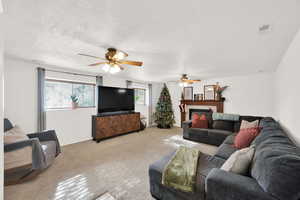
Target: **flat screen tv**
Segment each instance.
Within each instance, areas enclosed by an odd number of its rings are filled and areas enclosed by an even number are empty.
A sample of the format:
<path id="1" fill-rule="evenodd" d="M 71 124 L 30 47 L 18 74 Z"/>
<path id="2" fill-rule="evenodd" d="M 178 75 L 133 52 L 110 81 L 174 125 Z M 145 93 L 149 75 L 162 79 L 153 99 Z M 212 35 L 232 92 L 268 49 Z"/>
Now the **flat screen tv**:
<path id="1" fill-rule="evenodd" d="M 98 89 L 98 113 L 110 112 L 123 111 L 133 111 L 135 103 L 134 102 L 134 89 L 122 88 L 109 87 L 103 86 L 99 86 Z"/>

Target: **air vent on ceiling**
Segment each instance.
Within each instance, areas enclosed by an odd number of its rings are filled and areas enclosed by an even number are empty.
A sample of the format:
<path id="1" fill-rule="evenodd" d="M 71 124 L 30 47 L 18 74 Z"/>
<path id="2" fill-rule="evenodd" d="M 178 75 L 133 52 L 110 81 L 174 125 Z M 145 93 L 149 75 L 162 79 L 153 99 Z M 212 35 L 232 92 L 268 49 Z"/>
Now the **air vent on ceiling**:
<path id="1" fill-rule="evenodd" d="M 271 26 L 268 24 L 264 24 L 260 26 L 259 27 L 259 32 L 265 32 L 270 31 Z"/>
<path id="2" fill-rule="evenodd" d="M 0 13 L 4 12 L 3 11 L 3 7 L 2 0 L 0 0 Z"/>

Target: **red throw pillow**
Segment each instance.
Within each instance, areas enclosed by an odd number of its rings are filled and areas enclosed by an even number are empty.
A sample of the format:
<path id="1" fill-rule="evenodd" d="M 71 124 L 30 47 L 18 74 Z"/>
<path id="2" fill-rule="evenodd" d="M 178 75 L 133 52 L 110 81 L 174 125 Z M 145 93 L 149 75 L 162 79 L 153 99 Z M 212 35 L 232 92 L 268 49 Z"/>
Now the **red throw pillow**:
<path id="1" fill-rule="evenodd" d="M 236 136 L 234 140 L 234 147 L 238 148 L 239 149 L 245 148 L 250 146 L 251 143 L 259 133 L 260 132 L 260 128 L 258 127 L 254 127 L 256 128 L 249 128 L 241 129 Z"/>
<path id="2" fill-rule="evenodd" d="M 208 120 L 207 120 L 205 115 L 203 114 L 202 113 L 201 118 L 198 113 L 194 113 L 196 114 L 193 114 L 192 119 L 192 128 L 206 128 L 207 130 L 208 126 Z"/>

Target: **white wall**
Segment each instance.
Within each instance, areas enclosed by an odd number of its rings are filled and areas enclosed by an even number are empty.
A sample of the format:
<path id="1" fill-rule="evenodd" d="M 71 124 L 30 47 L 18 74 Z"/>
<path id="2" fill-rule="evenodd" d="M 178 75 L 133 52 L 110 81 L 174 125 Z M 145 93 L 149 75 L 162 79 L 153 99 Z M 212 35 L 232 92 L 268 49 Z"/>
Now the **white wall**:
<path id="1" fill-rule="evenodd" d="M 3 85 L 4 83 L 3 79 L 4 77 L 3 68 L 4 70 L 3 53 L 4 46 L 3 41 L 3 36 L 2 29 L 0 29 L 0 119 L 3 120 L 4 114 L 3 108 L 4 104 L 4 98 L 3 100 L 4 90 Z M 3 166 L 4 162 L 3 157 L 4 159 L 3 150 L 3 123 L 0 123 L 0 164 L 0 200 L 4 199 L 3 194 L 3 171 Z M 0 12 L 0 27 L 4 27 L 2 25 L 2 17 Z"/>
<path id="2" fill-rule="evenodd" d="M 224 112 L 229 113 L 236 113 L 242 115 L 251 115 L 270 116 L 274 116 L 274 109 L 273 105 L 274 99 L 274 73 L 261 73 L 252 75 L 231 77 L 222 78 L 206 80 L 199 82 L 201 83 L 194 84 L 193 89 L 194 94 L 203 93 L 203 86 L 206 85 L 216 84 L 216 82 L 219 82 L 221 86 L 227 85 L 230 87 L 224 91 L 223 96 L 227 98 L 224 104 Z M 180 102 L 182 88 L 177 84 L 179 83 L 171 82 L 168 85 L 171 94 L 173 106 L 175 114 L 176 121 L 176 125 L 180 126 L 180 112 L 178 106 Z"/>
<path id="3" fill-rule="evenodd" d="M 300 146 L 300 128 L 299 117 L 300 109 L 299 105 L 300 97 L 300 85 L 299 81 L 300 69 L 300 29 L 293 41 L 288 49 L 281 62 L 276 72 L 276 102 L 275 106 L 276 110 L 276 115 L 281 124 L 287 131 L 298 145 Z"/>
<path id="4" fill-rule="evenodd" d="M 7 59 L 6 57 L 5 61 L 5 71 L 4 80 L 5 84 L 4 88 L 5 98 L 5 104 L 4 109 L 5 117 L 9 119 L 13 122 L 21 126 L 28 133 L 37 131 L 37 81 L 36 70 L 31 63 L 13 59 Z"/>
<path id="5" fill-rule="evenodd" d="M 37 129 L 37 76 L 36 69 L 37 65 L 29 62 L 12 58 L 8 58 L 4 60 L 6 66 L 5 73 L 5 117 L 9 118 L 14 123 L 19 125 L 27 132 L 35 132 Z M 96 108 L 79 108 L 75 110 L 55 110 L 47 111 L 46 118 L 47 118 L 46 129 L 55 129 L 62 145 L 64 145 L 91 139 L 91 116 L 96 114 L 97 112 Z M 85 82 L 91 83 L 95 83 L 95 78 L 73 75 L 51 72 L 46 72 L 46 77 L 53 78 Z M 126 79 L 124 79 L 109 75 L 103 75 L 103 85 L 114 87 L 126 87 Z M 148 119 L 148 104 L 146 105 L 136 105 L 136 111 L 147 117 Z M 154 89 L 154 99 L 157 96 Z M 42 67 L 49 68 L 48 66 L 44 66 Z M 155 89 L 155 84 L 153 84 Z"/>
<path id="6" fill-rule="evenodd" d="M 79 108 L 74 110 L 70 109 L 58 110 L 51 110 L 47 111 L 46 116 L 46 128 L 55 130 L 60 141 L 61 145 L 65 145 L 87 140 L 91 140 L 91 116 L 97 114 L 96 108 Z M 96 82 L 95 77 L 91 77 L 75 75 L 68 74 L 48 71 L 46 71 L 46 78 L 49 78 L 63 80 L 75 81 L 95 84 Z"/>

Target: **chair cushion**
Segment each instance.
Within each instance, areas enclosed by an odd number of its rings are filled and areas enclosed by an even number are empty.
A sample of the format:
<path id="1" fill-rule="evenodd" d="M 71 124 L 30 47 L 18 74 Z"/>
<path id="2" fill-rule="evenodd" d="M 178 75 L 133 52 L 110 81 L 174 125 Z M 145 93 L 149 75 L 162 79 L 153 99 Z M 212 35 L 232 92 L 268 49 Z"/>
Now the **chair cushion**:
<path id="1" fill-rule="evenodd" d="M 233 132 L 234 130 L 234 123 L 233 121 L 221 120 L 214 120 L 213 123 L 213 129 L 216 129 L 229 131 Z"/>
<path id="2" fill-rule="evenodd" d="M 17 125 L 16 126 L 9 130 L 4 133 L 4 144 L 10 144 L 25 140 L 26 140 L 30 139 L 28 137 L 22 129 Z"/>
<path id="3" fill-rule="evenodd" d="M 46 162 L 47 167 L 49 165 L 54 161 L 56 154 L 56 145 L 55 141 L 44 141 L 46 142 L 41 142 L 42 148 L 45 154 Z"/>
<path id="4" fill-rule="evenodd" d="M 4 120 L 4 132 L 5 132 L 13 128 L 13 126 L 11 122 L 6 118 Z"/>

